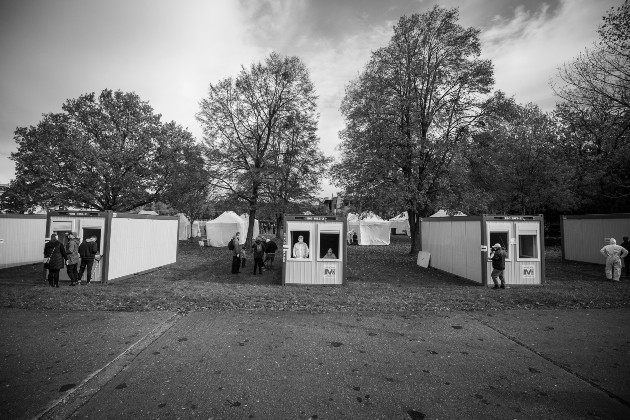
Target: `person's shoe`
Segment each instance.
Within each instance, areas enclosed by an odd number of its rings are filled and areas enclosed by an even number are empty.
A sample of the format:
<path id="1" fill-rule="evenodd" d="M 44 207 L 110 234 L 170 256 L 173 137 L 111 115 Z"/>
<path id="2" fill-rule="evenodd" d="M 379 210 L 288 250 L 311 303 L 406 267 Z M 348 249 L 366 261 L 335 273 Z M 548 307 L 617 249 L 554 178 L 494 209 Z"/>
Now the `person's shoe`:
<path id="1" fill-rule="evenodd" d="M 499 289 L 499 287 L 500 286 L 496 285 L 491 289 Z"/>
<path id="2" fill-rule="evenodd" d="M 54 286 L 57 288 L 59 288 L 59 285 L 57 284 Z"/>
<path id="3" fill-rule="evenodd" d="M 505 289 L 505 285 L 503 283 L 500 287 L 500 288 Z"/>

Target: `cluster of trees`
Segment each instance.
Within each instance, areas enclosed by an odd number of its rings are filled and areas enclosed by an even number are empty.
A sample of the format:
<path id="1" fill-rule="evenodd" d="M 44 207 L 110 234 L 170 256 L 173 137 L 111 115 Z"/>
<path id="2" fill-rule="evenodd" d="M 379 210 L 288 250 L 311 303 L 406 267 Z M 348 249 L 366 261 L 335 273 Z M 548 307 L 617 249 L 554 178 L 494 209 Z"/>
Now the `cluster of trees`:
<path id="1" fill-rule="evenodd" d="M 553 86 L 561 101 L 554 112 L 544 113 L 534 104 L 519 104 L 501 92 L 493 92 L 493 70 L 491 62 L 480 59 L 479 31 L 458 25 L 458 10 L 435 7 L 428 12 L 400 18 L 388 45 L 375 51 L 360 75 L 347 86 L 341 109 L 347 125 L 341 133 L 341 159 L 332 168 L 333 178 L 359 210 L 371 210 L 392 216 L 404 208 L 409 214 L 412 239 L 411 254 L 416 252 L 420 217 L 429 216 L 439 209 L 475 214 L 487 213 L 556 215 L 562 212 L 615 212 L 630 209 L 629 123 L 630 59 L 629 43 L 630 25 L 629 4 L 627 0 L 620 8 L 610 10 L 599 30 L 600 42 L 560 70 L 561 85 Z"/>
<path id="2" fill-rule="evenodd" d="M 599 42 L 559 70 L 559 82 L 552 87 L 560 100 L 555 112 L 545 113 L 534 104 L 520 104 L 500 91 L 493 91 L 493 65 L 481 57 L 478 29 L 460 26 L 458 10 L 436 7 L 425 13 L 401 17 L 388 44 L 374 52 L 362 72 L 347 86 L 341 109 L 347 125 L 341 132 L 340 158 L 331 167 L 332 180 L 358 211 L 369 210 L 390 216 L 407 209 L 413 238 L 411 252 L 416 252 L 420 218 L 442 209 L 473 214 L 487 213 L 550 214 L 573 212 L 612 212 L 630 209 L 630 99 L 630 8 L 628 0 L 620 7 L 609 11 L 599 29 Z M 203 128 L 204 143 L 197 142 L 192 135 L 174 122 L 162 123 L 151 107 L 134 93 L 104 90 L 98 97 L 90 93 L 64 103 L 62 112 L 48 114 L 35 126 L 17 128 L 15 135 L 19 150 L 11 156 L 16 163 L 16 176 L 3 198 L 3 207 L 20 212 L 37 205 L 127 211 L 160 201 L 193 219 L 225 207 L 249 212 L 250 226 L 261 212 L 281 226 L 283 213 L 306 209 L 315 201 L 314 194 L 332 161 L 319 150 L 317 96 L 306 65 L 298 58 L 273 53 L 263 61 L 209 86 L 207 96 L 201 101 L 197 119 Z"/>
<path id="3" fill-rule="evenodd" d="M 61 113 L 47 114 L 36 126 L 16 128 L 15 135 L 19 150 L 11 156 L 16 163 L 16 175 L 2 199 L 3 208 L 23 213 L 36 206 L 50 208 L 78 208 L 102 210 L 127 211 L 160 203 L 185 214 L 193 220 L 223 208 L 247 210 L 250 216 L 250 240 L 256 213 L 262 210 L 281 224 L 284 213 L 312 204 L 325 170 L 330 161 L 318 148 L 316 97 L 307 67 L 296 57 L 283 57 L 273 52 L 265 61 L 244 69 L 234 78 L 227 78 L 209 86 L 208 97 L 201 101 L 197 117 L 203 129 L 205 143 L 197 142 L 190 133 L 174 122 L 162 123 L 149 104 L 133 93 L 105 90 L 98 96 L 92 93 L 69 100 L 63 105 Z"/>

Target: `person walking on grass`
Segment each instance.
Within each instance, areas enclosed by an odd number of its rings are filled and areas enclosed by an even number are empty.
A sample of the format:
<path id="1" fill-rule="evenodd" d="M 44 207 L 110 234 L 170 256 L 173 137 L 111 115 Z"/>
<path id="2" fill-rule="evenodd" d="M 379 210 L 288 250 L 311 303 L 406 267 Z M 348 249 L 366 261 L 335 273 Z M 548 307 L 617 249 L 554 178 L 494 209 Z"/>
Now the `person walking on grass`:
<path id="1" fill-rule="evenodd" d="M 278 248 L 277 244 L 273 240 L 269 239 L 266 239 L 265 246 L 265 260 L 264 262 L 267 270 L 271 270 L 273 266 L 273 263 L 275 258 L 275 254 Z"/>
<path id="2" fill-rule="evenodd" d="M 230 242 L 228 246 L 232 251 L 232 263 L 231 274 L 237 274 L 240 272 L 241 258 L 240 232 L 236 232 Z"/>
<path id="3" fill-rule="evenodd" d="M 628 255 L 628 251 L 624 248 L 616 244 L 615 238 L 610 238 L 609 245 L 604 246 L 599 252 L 606 258 L 605 272 L 607 280 L 618 281 L 620 280 L 621 270 L 621 259 L 626 257 Z"/>
<path id="4" fill-rule="evenodd" d="M 96 236 L 92 236 L 88 238 L 84 238 L 84 241 L 80 244 L 78 249 L 80 256 L 81 260 L 80 269 L 78 275 L 78 281 L 80 282 L 83 276 L 84 270 L 85 272 L 87 268 L 86 284 L 90 284 L 92 277 L 92 271 L 95 258 L 98 253 L 98 247 L 96 241 L 97 240 Z"/>
<path id="5" fill-rule="evenodd" d="M 67 234 L 67 273 L 70 279 L 70 286 L 74 286 L 79 284 L 78 268 L 81 261 L 81 257 L 79 253 L 79 240 L 75 231 Z"/>
<path id="6" fill-rule="evenodd" d="M 490 257 L 492 261 L 492 269 L 491 277 L 494 284 L 493 289 L 505 288 L 505 280 L 504 275 L 505 265 L 505 261 L 507 254 L 505 250 L 503 250 L 500 244 L 496 243 L 491 247 Z M 498 281 L 500 279 L 500 287 Z"/>
<path id="7" fill-rule="evenodd" d="M 263 261 L 265 254 L 265 246 L 262 242 L 262 237 L 257 237 L 252 247 L 253 251 L 254 264 L 253 273 L 255 275 L 258 267 L 259 274 L 262 274 L 262 269 L 264 265 L 264 261 Z"/>
<path id="8" fill-rule="evenodd" d="M 50 287 L 59 287 L 59 272 L 64 266 L 64 262 L 67 258 L 67 256 L 64 245 L 60 242 L 58 240 L 57 234 L 52 234 L 49 242 L 45 244 L 44 251 L 44 257 L 49 259 L 47 264 L 48 273 L 48 277 L 47 277 Z"/>

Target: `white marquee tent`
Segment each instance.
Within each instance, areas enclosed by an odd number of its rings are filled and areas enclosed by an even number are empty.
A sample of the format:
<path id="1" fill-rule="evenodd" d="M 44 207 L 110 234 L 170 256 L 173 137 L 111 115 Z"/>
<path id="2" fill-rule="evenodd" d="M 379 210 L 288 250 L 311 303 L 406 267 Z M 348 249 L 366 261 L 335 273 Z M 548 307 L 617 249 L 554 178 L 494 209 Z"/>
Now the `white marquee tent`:
<path id="1" fill-rule="evenodd" d="M 410 236 L 410 228 L 408 216 L 408 212 L 404 212 L 389 220 L 391 224 L 391 228 L 395 230 L 395 234 L 405 234 Z"/>
<path id="2" fill-rule="evenodd" d="M 354 213 L 348 213 L 348 231 L 353 231 L 357 233 L 358 245 L 390 245 L 390 237 L 391 225 L 390 221 L 384 220 L 378 216 L 372 213 L 365 214 L 360 217 Z"/>
<path id="3" fill-rule="evenodd" d="M 216 218 L 205 223 L 207 242 L 208 246 L 219 247 L 227 246 L 229 242 L 236 232 L 240 232 L 240 237 L 241 243 L 244 243 L 246 239 L 247 229 L 247 224 L 245 220 L 232 211 L 226 211 Z"/>
<path id="4" fill-rule="evenodd" d="M 255 218 L 254 223 L 253 230 L 253 234 L 252 238 L 256 238 L 260 235 L 259 220 Z M 249 225 L 249 215 L 245 213 L 240 216 L 244 221 L 245 223 L 245 238 L 246 236 L 248 231 Z"/>

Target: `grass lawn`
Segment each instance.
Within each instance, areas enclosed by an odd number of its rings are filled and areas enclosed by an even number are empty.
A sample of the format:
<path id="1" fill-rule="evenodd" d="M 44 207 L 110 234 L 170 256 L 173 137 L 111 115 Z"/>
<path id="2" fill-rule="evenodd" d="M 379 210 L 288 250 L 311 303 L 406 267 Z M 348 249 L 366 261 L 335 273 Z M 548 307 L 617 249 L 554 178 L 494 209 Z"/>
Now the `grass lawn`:
<path id="1" fill-rule="evenodd" d="M 0 270 L 0 306 L 7 308 L 78 310 L 148 311 L 155 310 L 191 311 L 208 310 L 247 310 L 333 312 L 360 312 L 369 311 L 385 313 L 404 312 L 465 310 L 617 308 L 630 306 L 630 279 L 623 277 L 621 282 L 606 282 L 603 265 L 568 262 L 562 262 L 558 248 L 546 248 L 546 285 L 513 287 L 505 290 L 492 290 L 435 269 L 424 269 L 416 266 L 416 258 L 408 255 L 409 238 L 392 235 L 392 245 L 349 247 L 347 284 L 343 286 L 281 286 L 281 259 L 276 258 L 275 270 L 256 276 L 251 274 L 252 260 L 240 275 L 230 275 L 231 252 L 224 248 L 199 247 L 197 243 L 181 242 L 176 263 L 152 272 L 102 284 L 74 287 L 62 282 L 59 288 L 51 289 L 43 278 L 41 264 L 23 266 Z"/>

